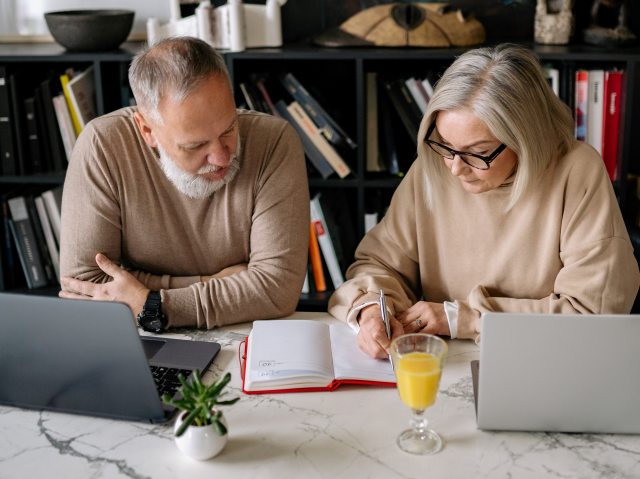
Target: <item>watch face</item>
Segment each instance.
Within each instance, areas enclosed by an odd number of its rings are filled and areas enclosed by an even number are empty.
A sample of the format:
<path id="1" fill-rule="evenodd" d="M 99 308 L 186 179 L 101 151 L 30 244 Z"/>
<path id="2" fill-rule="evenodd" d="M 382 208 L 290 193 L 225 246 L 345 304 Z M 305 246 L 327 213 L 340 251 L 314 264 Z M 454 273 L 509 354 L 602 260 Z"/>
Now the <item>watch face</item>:
<path id="1" fill-rule="evenodd" d="M 139 319 L 139 323 L 142 328 L 147 331 L 157 333 L 162 332 L 164 328 L 164 323 L 162 315 L 142 315 Z"/>

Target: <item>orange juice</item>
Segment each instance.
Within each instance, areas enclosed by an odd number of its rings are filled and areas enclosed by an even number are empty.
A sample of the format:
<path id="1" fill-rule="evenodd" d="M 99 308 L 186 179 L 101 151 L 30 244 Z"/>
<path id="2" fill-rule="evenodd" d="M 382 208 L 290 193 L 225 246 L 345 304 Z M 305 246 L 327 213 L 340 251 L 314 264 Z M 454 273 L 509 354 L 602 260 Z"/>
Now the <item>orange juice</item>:
<path id="1" fill-rule="evenodd" d="M 434 403 L 438 389 L 441 374 L 441 370 L 438 358 L 431 354 L 419 352 L 411 352 L 401 357 L 395 366 L 395 371 L 397 382 L 397 386 L 402 401 L 411 408 L 419 410 L 426 409 Z"/>

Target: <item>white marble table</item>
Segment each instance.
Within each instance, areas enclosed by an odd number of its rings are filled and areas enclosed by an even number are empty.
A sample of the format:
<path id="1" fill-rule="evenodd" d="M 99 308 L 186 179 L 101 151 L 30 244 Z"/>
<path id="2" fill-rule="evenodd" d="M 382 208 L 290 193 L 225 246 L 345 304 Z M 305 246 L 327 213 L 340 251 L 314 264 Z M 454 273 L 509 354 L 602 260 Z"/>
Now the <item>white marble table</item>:
<path id="1" fill-rule="evenodd" d="M 485 432 L 476 429 L 469 361 L 478 357 L 478 347 L 470 341 L 452 340 L 436 405 L 428 411 L 431 424 L 446 440 L 444 449 L 435 456 L 417 457 L 402 452 L 395 446 L 395 438 L 408 424 L 410 413 L 401 403 L 394 389 L 345 386 L 333 392 L 247 396 L 241 393 L 237 349 L 241 335 L 249 332 L 250 323 L 208 331 L 178 331 L 193 338 L 218 340 L 224 346 L 205 380 L 229 370 L 233 376 L 230 392 L 242 395 L 242 400 L 225 411 L 230 430 L 230 441 L 220 456 L 205 462 L 194 461 L 182 455 L 174 445 L 170 426 L 117 421 L 57 413 L 30 411 L 0 406 L 0 479 L 53 477 L 74 478 L 265 478 L 457 478 L 640 478 L 640 436 L 610 435 Z M 294 317 L 323 319 L 327 316 L 320 313 L 299 313 Z"/>

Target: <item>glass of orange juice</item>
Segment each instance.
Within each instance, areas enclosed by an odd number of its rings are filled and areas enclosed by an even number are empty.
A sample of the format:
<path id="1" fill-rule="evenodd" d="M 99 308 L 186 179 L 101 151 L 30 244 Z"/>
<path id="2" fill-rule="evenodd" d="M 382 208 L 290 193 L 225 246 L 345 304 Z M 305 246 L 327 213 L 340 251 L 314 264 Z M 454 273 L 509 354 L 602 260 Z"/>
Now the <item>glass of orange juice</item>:
<path id="1" fill-rule="evenodd" d="M 398 446 L 405 452 L 423 455 L 436 453 L 441 449 L 443 443 L 441 437 L 434 431 L 428 428 L 428 422 L 424 416 L 425 410 L 434 404 L 438 390 L 442 369 L 448 348 L 446 342 L 437 336 L 419 333 L 399 336 L 392 341 L 390 348 L 390 352 L 396 377 L 398 391 L 402 402 L 413 410 L 413 416 L 411 422 L 411 428 L 402 432 L 397 439 Z"/>

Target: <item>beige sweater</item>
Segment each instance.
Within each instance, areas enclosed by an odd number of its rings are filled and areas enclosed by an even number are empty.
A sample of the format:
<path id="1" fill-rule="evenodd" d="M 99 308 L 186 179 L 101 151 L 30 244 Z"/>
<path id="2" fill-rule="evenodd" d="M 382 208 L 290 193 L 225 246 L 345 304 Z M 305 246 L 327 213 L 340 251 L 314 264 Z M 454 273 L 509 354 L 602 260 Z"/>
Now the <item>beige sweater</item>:
<path id="1" fill-rule="evenodd" d="M 389 298 L 386 304 L 397 314 L 422 299 L 432 302 L 456 301 L 458 308 L 458 337 L 479 339 L 478 312 L 603 313 L 628 313 L 638 290 L 640 275 L 627 232 L 601 158 L 591 147 L 577 142 L 572 152 L 547 169 L 531 195 L 517 203 L 511 211 L 504 213 L 511 189 L 510 184 L 481 194 L 468 194 L 453 176 L 444 179 L 446 184 L 431 210 L 427 205 L 424 182 L 425 172 L 422 161 L 416 161 L 394 195 L 389 210 L 383 219 L 361 242 L 356 252 L 356 261 L 347 272 L 347 281 L 331 296 L 329 313 L 353 324 L 356 315 L 353 308 L 365 302 L 375 301 L 381 286 Z"/>
<path id="2" fill-rule="evenodd" d="M 206 199 L 190 199 L 175 188 L 162 172 L 155 151 L 144 142 L 133 120 L 134 108 L 125 108 L 94 120 L 88 125 L 77 141 L 66 175 L 62 206 L 61 275 L 97 282 L 107 282 L 110 278 L 97 268 L 94 258 L 97 252 L 102 252 L 128 269 L 149 288 L 161 291 L 164 311 L 171 326 L 213 327 L 219 325 L 283 316 L 295 310 L 306 271 L 309 221 L 309 196 L 303 151 L 294 130 L 283 120 L 254 112 L 238 111 L 241 144 L 240 171 L 232 182 Z M 200 275 L 212 275 L 229 266 L 247 262 L 248 270 L 232 276 L 200 283 Z"/>

